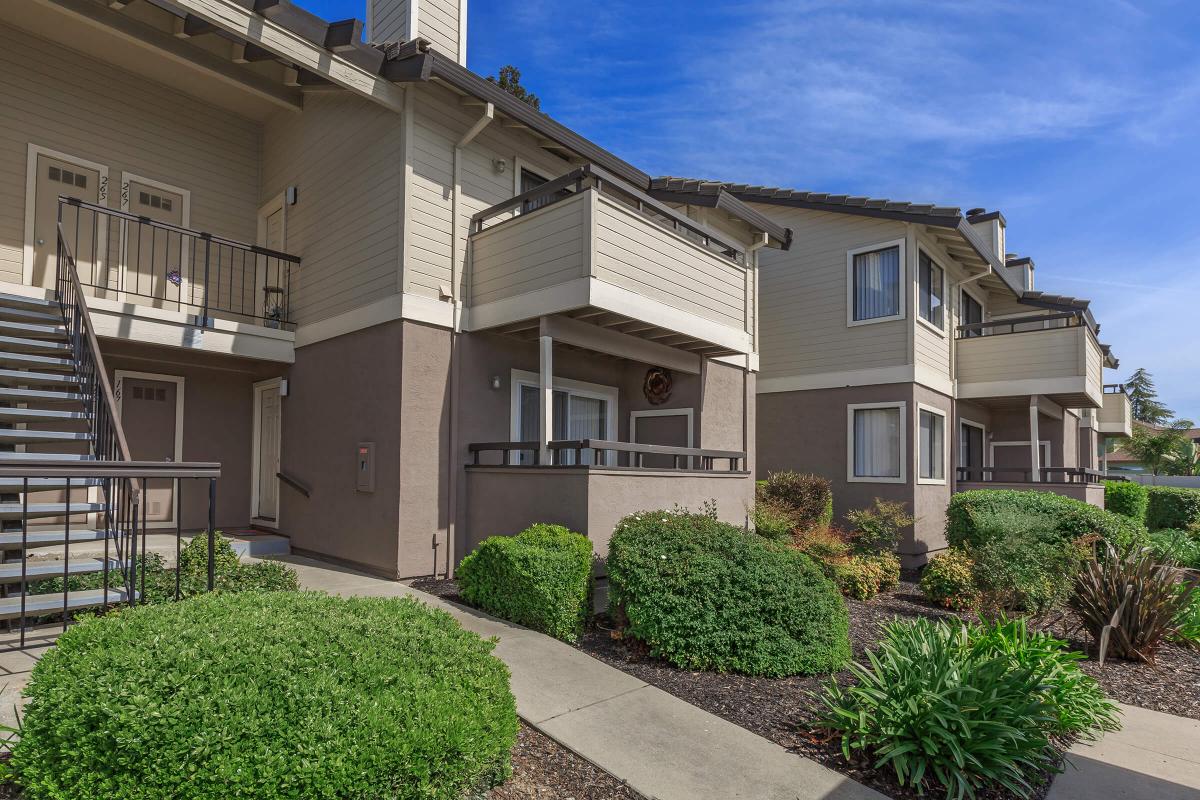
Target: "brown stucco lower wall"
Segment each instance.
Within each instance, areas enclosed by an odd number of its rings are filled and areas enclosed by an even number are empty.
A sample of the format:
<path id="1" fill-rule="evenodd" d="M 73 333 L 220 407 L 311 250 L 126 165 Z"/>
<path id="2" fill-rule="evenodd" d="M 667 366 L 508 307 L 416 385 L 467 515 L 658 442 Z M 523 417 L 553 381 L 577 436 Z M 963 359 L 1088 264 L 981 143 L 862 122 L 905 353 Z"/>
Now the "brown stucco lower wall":
<path id="1" fill-rule="evenodd" d="M 637 511 L 669 510 L 677 505 L 697 511 L 707 502 L 715 502 L 719 519 L 744 526 L 755 488 L 749 473 L 709 474 L 564 468 L 494 467 L 470 467 L 466 469 L 467 495 L 466 514 L 463 523 L 466 553 L 488 536 L 516 534 L 534 522 L 556 523 L 587 534 L 598 557 L 605 558 L 610 537 L 620 519 Z"/>
<path id="2" fill-rule="evenodd" d="M 920 385 L 913 385 L 915 403 L 944 412 L 945 416 L 947 451 L 944 479 L 940 482 L 926 482 L 918 477 L 914 485 L 914 498 L 911 509 L 915 520 L 911 542 L 901 541 L 901 554 L 907 566 L 923 563 L 933 554 L 947 547 L 945 535 L 946 509 L 953 490 L 955 474 L 955 453 L 956 439 L 951 427 L 955 418 L 955 404 L 950 397 Z M 918 430 L 919 417 L 915 408 L 912 414 L 912 431 Z M 910 441 L 916 442 L 915 434 Z"/>
<path id="3" fill-rule="evenodd" d="M 184 378 L 184 399 L 182 460 L 188 461 L 221 462 L 222 476 L 217 482 L 217 526 L 225 530 L 246 527 L 250 522 L 253 414 L 253 383 L 281 375 L 287 365 L 139 344 L 128 340 L 101 340 L 101 350 L 112 381 L 118 370 Z M 182 488 L 182 522 L 184 528 L 192 530 L 208 527 L 208 487 L 205 481 L 184 481 Z M 125 428 L 137 425 L 136 419 L 126 417 Z"/>
<path id="4" fill-rule="evenodd" d="M 400 577 L 398 548 L 401 472 L 401 423 L 403 324 L 394 321 L 296 349 L 296 361 L 288 371 L 289 393 L 282 401 L 281 470 L 312 489 L 309 499 L 284 484 L 280 488 L 280 527 L 297 549 L 360 565 L 388 577 Z M 375 442 L 375 492 L 357 492 L 357 447 L 359 442 Z"/>

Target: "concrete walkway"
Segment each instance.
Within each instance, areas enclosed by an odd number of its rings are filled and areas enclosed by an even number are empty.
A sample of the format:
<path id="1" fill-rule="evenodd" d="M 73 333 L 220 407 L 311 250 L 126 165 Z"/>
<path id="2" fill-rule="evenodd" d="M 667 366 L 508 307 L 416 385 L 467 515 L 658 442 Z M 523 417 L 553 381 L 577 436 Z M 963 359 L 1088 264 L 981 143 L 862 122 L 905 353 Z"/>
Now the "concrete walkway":
<path id="1" fill-rule="evenodd" d="M 861 800 L 883 798 L 880 794 L 810 760 L 790 753 L 781 747 L 588 656 L 552 638 L 437 598 L 401 584 L 301 557 L 280 557 L 297 570 L 303 587 L 346 596 L 411 596 L 451 613 L 465 627 L 484 636 L 499 638 L 495 654 L 509 666 L 519 714 L 525 721 L 573 751 L 626 782 L 644 796 L 658 800 Z"/>
<path id="2" fill-rule="evenodd" d="M 1123 730 L 1107 734 L 1097 743 L 1076 745 L 1070 752 L 1068 770 L 1054 781 L 1047 800 L 1196 800 L 1200 797 L 1200 721 L 1174 716 L 1133 706 L 1121 705 Z"/>

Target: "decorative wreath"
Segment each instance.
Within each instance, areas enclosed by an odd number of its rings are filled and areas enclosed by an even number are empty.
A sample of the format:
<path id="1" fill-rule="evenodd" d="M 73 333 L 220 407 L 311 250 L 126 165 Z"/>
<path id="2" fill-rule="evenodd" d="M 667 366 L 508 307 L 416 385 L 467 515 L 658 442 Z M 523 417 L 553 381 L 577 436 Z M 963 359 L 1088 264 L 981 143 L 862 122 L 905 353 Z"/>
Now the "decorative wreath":
<path id="1" fill-rule="evenodd" d="M 647 370 L 643 387 L 645 397 L 653 405 L 661 405 L 669 400 L 672 392 L 673 384 L 673 377 L 670 370 L 659 367 L 653 367 Z"/>

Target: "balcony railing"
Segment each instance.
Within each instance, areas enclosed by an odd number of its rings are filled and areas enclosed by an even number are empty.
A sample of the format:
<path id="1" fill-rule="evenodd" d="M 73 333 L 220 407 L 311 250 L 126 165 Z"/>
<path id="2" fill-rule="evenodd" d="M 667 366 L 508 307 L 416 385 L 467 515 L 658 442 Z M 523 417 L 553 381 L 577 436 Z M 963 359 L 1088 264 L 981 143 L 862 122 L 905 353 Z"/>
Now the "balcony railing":
<path id="1" fill-rule="evenodd" d="M 982 336 L 991 336 L 1084 326 L 1092 327 L 1083 312 L 1058 312 L 1044 315 L 1031 315 L 993 320 L 984 322 L 964 324 L 957 326 L 957 338 L 964 339 Z"/>
<path id="2" fill-rule="evenodd" d="M 510 454 L 531 453 L 531 462 L 515 466 L 593 466 L 603 468 L 708 472 L 721 471 L 738 472 L 746 459 L 746 452 L 644 444 L 595 439 L 557 440 L 547 443 L 551 454 L 551 464 L 540 465 L 540 442 L 530 441 L 474 443 L 468 446 L 473 466 L 484 466 L 482 456 L 486 453 L 498 453 L 502 456 L 499 465 L 514 466 L 510 461 Z M 653 459 L 670 460 L 671 466 L 665 467 L 645 464 L 647 456 Z M 592 464 L 585 464 L 585 454 L 591 454 Z M 716 470 L 718 461 L 726 466 L 725 470 Z M 614 456 L 611 464 L 607 454 Z"/>
<path id="3" fill-rule="evenodd" d="M 194 314 L 199 325 L 206 328 L 214 317 L 253 322 L 267 327 L 292 328 L 290 302 L 293 279 L 301 259 L 293 255 L 162 222 L 66 197 L 59 197 L 59 221 L 74 255 L 81 282 L 90 296 Z"/>
<path id="4" fill-rule="evenodd" d="M 1020 468 L 970 467 L 957 467 L 957 474 L 959 482 L 1006 483 L 1032 483 L 1033 470 Z M 1039 483 L 1084 485 L 1089 484 L 1102 484 L 1107 479 L 1104 472 L 1087 468 L 1073 467 L 1044 467 L 1039 470 Z"/>

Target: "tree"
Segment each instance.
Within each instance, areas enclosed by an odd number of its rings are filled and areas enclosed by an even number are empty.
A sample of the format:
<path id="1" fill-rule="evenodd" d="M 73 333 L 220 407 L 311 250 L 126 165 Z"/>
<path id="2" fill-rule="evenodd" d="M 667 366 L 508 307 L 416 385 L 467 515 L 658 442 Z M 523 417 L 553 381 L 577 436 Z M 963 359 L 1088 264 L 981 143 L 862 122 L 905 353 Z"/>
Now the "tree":
<path id="1" fill-rule="evenodd" d="M 500 88 L 539 111 L 540 111 L 540 99 L 534 94 L 527 91 L 520 83 L 521 72 L 514 65 L 506 65 L 499 70 L 498 77 L 490 76 L 486 80 L 497 84 Z"/>
<path id="2" fill-rule="evenodd" d="M 1133 435 L 1123 444 L 1122 449 L 1144 465 L 1155 475 L 1170 473 L 1183 467 L 1184 455 L 1191 443 L 1183 434 L 1193 426 L 1190 420 L 1175 420 L 1163 427 L 1140 424 L 1134 426 Z"/>
<path id="3" fill-rule="evenodd" d="M 1139 368 L 1124 382 L 1130 398 L 1133 419 L 1151 426 L 1163 426 L 1174 416 L 1174 412 L 1156 399 L 1157 395 L 1152 376 L 1145 368 Z"/>

